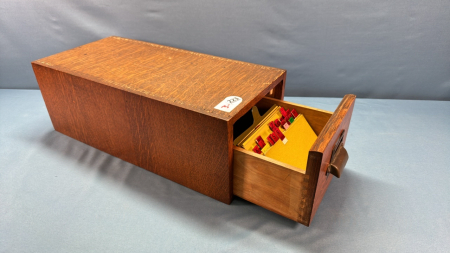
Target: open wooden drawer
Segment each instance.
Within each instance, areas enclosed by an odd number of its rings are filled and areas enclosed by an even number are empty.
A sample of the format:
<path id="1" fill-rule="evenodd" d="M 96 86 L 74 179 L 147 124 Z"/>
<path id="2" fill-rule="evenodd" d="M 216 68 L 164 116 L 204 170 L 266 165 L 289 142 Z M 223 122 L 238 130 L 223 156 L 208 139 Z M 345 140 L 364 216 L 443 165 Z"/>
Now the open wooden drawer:
<path id="1" fill-rule="evenodd" d="M 332 178 L 332 174 L 339 178 L 348 159 L 348 155 L 344 147 L 355 100 L 355 95 L 346 95 L 337 108 L 334 113 L 267 97 L 257 103 L 258 108 L 267 109 L 274 104 L 295 110 L 299 113 L 303 114 L 318 137 L 309 152 L 306 171 L 250 151 L 234 146 L 234 163 L 233 194 L 297 222 L 309 226 Z"/>

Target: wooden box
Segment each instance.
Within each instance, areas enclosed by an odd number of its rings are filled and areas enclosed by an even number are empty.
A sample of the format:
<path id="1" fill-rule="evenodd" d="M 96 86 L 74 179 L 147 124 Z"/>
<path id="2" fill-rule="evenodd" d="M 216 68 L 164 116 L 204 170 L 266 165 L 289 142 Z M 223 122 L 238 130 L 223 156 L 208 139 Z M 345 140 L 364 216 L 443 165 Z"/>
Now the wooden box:
<path id="1" fill-rule="evenodd" d="M 32 62 L 32 66 L 55 130 L 126 161 L 225 203 L 229 204 L 235 195 L 308 226 L 314 215 L 331 180 L 330 169 L 335 169 L 333 174 L 339 176 L 347 157 L 343 148 L 349 125 L 355 99 L 355 95 L 346 95 L 334 113 L 283 101 L 286 75 L 285 70 L 218 57 L 155 44 L 118 37 L 110 37 Z M 266 109 L 274 104 L 295 109 L 305 116 L 318 137 L 309 153 L 306 171 L 240 148 L 233 146 L 233 124 L 255 105 Z M 229 96 L 241 97 L 240 103 L 229 113 L 214 108 Z M 332 158 L 340 160 L 340 165 L 331 166 L 332 153 L 340 153 Z"/>

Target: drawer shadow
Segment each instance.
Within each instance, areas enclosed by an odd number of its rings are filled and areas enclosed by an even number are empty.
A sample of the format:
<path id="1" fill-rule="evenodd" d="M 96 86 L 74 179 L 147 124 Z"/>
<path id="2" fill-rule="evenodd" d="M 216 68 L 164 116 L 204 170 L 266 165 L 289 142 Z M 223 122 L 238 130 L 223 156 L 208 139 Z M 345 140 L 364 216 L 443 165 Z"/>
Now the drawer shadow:
<path id="1" fill-rule="evenodd" d="M 100 178 L 102 182 L 106 179 L 112 181 L 117 187 L 135 194 L 144 202 L 149 205 L 166 206 L 168 213 L 181 221 L 185 219 L 190 222 L 194 220 L 198 226 L 206 227 L 206 229 L 217 231 L 224 236 L 237 236 L 233 233 L 239 233 L 243 236 L 248 233 L 255 233 L 275 239 L 281 243 L 287 243 L 315 251 L 325 250 L 324 238 L 334 238 L 332 235 L 345 232 L 347 236 L 363 232 L 358 229 L 362 226 L 352 226 L 355 219 L 359 220 L 364 219 L 370 202 L 366 203 L 356 203 L 354 199 L 364 199 L 362 187 L 375 191 L 379 189 L 384 189 L 384 193 L 393 191 L 392 186 L 365 176 L 347 168 L 342 178 L 333 180 L 309 228 L 235 196 L 231 205 L 227 205 L 122 160 L 87 145 L 55 131 L 49 131 L 40 140 L 43 146 L 70 160 L 77 160 L 80 170 L 96 171 L 97 173 L 86 173 L 86 177 L 96 176 Z"/>

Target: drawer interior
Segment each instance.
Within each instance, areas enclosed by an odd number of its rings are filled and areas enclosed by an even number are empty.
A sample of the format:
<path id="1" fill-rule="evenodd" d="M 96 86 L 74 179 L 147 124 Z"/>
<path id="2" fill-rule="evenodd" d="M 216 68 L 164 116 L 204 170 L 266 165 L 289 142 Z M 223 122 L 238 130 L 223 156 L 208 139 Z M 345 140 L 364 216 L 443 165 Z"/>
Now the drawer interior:
<path id="1" fill-rule="evenodd" d="M 262 114 L 274 104 L 281 106 L 287 109 L 294 109 L 305 117 L 311 127 L 318 137 L 309 150 L 307 168 L 299 168 L 233 145 L 233 194 L 281 215 L 305 225 L 309 225 L 332 177 L 325 176 L 332 149 L 338 138 L 344 130 L 348 130 L 355 97 L 354 95 L 346 95 L 334 113 L 311 107 L 288 102 L 273 98 L 267 97 L 262 98 L 256 105 Z M 247 119 L 241 119 L 235 122 L 234 138 L 249 124 Z"/>
<path id="2" fill-rule="evenodd" d="M 263 97 L 256 105 L 258 108 L 261 116 L 275 104 L 281 106 L 286 109 L 295 109 L 298 113 L 303 115 L 317 136 L 319 135 L 329 120 L 333 113 L 328 111 L 323 110 L 311 107 L 293 103 L 269 97 Z M 253 122 L 253 117 L 250 110 L 243 116 L 234 124 L 233 131 L 233 139 L 234 139 L 251 126 Z M 270 161 L 274 163 L 282 164 L 286 167 L 304 173 L 306 168 L 297 168 L 268 157 L 259 154 L 255 154 L 257 158 L 260 158 L 264 160 Z M 253 153 L 239 147 L 235 146 L 233 148 L 238 151 L 248 153 Z M 298 145 L 302 145 L 300 142 Z"/>

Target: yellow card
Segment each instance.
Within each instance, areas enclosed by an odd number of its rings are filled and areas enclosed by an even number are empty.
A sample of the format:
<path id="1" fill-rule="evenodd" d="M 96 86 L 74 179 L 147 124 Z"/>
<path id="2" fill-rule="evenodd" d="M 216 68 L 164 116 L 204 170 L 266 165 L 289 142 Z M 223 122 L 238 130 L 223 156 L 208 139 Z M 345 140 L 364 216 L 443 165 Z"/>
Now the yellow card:
<path id="1" fill-rule="evenodd" d="M 317 138 L 317 136 L 312 129 L 309 124 L 306 120 L 303 115 L 299 115 L 290 126 L 287 130 L 283 132 L 283 133 L 288 141 L 284 145 L 281 140 L 276 142 L 265 155 L 269 157 L 285 163 L 289 164 L 302 170 L 306 170 L 307 162 L 308 157 L 310 148 L 314 143 Z"/>

